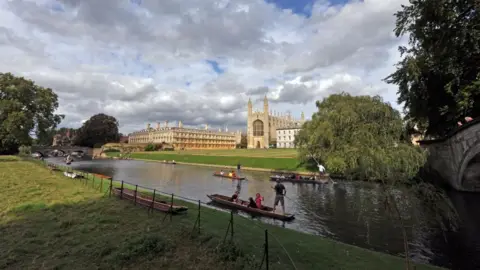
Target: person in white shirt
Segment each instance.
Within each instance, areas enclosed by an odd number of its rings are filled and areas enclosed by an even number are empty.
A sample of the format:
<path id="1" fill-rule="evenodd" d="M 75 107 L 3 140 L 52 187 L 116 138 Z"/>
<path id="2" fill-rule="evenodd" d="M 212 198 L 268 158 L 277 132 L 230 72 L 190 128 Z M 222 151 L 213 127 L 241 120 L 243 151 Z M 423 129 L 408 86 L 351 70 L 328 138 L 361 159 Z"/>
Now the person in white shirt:
<path id="1" fill-rule="evenodd" d="M 326 170 L 324 166 L 320 164 L 318 164 L 318 166 L 320 174 L 321 175 L 323 176 L 325 174 L 325 170 Z"/>

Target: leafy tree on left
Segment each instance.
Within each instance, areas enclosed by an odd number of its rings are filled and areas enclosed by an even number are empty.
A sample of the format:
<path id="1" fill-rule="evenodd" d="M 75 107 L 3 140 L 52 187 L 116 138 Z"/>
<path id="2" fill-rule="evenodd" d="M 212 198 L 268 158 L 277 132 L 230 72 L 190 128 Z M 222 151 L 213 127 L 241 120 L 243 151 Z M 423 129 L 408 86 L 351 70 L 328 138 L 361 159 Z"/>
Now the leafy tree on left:
<path id="1" fill-rule="evenodd" d="M 58 106 L 58 96 L 49 88 L 45 88 L 37 85 L 32 81 L 21 77 L 17 77 L 10 73 L 0 73 L 0 154 L 8 154 L 17 153 L 19 145 L 31 145 L 32 141 L 31 135 L 34 135 L 42 141 L 44 137 L 49 136 L 50 130 L 55 129 L 65 116 L 54 113 Z"/>

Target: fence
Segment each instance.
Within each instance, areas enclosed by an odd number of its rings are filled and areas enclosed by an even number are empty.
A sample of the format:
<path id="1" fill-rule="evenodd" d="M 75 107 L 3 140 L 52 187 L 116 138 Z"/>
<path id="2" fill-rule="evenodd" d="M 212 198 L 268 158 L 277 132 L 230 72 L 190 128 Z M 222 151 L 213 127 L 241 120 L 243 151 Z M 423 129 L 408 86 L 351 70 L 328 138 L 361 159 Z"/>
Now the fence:
<path id="1" fill-rule="evenodd" d="M 138 205 L 147 208 L 148 214 L 152 214 L 156 210 L 165 213 L 163 217 L 162 222 L 169 218 L 170 222 L 174 221 L 174 216 L 177 216 L 177 221 L 184 226 L 190 226 L 189 233 L 192 237 L 202 235 L 202 228 L 211 228 L 208 234 L 212 234 L 221 240 L 215 248 L 222 249 L 235 248 L 235 245 L 231 245 L 235 237 L 244 240 L 237 243 L 241 246 L 239 250 L 231 251 L 238 253 L 246 249 L 251 251 L 254 260 L 253 265 L 258 265 L 258 269 L 272 269 L 272 262 L 282 265 L 282 268 L 288 267 L 293 269 L 297 268 L 292 258 L 286 249 L 272 233 L 257 222 L 249 220 L 243 217 L 235 218 L 234 211 L 229 211 L 228 223 L 225 229 L 225 222 L 218 221 L 218 210 L 223 210 L 211 206 L 206 202 L 189 198 L 127 182 L 115 180 L 111 177 L 75 170 L 69 167 L 43 161 L 43 164 L 53 170 L 57 170 L 62 172 L 75 173 L 81 177 L 71 179 L 98 191 L 104 193 L 104 196 L 114 196 L 131 201 L 134 205 Z M 186 215 L 180 214 L 180 210 L 176 212 L 177 206 L 182 205 L 189 204 Z M 275 240 L 275 242 L 269 242 L 269 236 Z M 253 233 L 253 228 L 261 231 Z M 280 256 L 283 252 L 286 256 Z M 259 254 L 261 258 L 256 258 Z M 221 230 L 225 232 L 220 234 Z M 193 216 L 190 212 L 194 212 Z"/>

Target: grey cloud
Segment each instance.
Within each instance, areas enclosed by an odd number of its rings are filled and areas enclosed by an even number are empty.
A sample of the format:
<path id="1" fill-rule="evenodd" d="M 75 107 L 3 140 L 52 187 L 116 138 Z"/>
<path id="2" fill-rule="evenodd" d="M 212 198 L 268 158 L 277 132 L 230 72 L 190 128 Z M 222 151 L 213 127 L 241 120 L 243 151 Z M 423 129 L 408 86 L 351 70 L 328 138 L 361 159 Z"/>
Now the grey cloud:
<path id="1" fill-rule="evenodd" d="M 271 101 L 297 105 L 310 103 L 329 94 L 343 91 L 366 93 L 368 89 L 361 80 L 349 82 L 338 79 L 328 87 L 308 86 L 310 82 L 320 82 L 322 77 L 332 77 L 336 71 L 349 74 L 351 70 L 375 70 L 383 65 L 395 40 L 391 38 L 393 19 L 391 15 L 396 8 L 393 3 L 388 6 L 368 2 L 349 4 L 352 8 L 321 13 L 317 4 L 310 19 L 276 9 L 273 4 L 252 0 L 241 0 L 219 9 L 217 2 L 204 0 L 181 1 L 171 0 L 143 0 L 142 5 L 148 12 L 123 7 L 131 1 L 109 0 L 60 0 L 66 7 L 77 11 L 76 17 L 69 13 L 55 13 L 30 1 L 16 0 L 0 5 L 0 9 L 5 6 L 21 20 L 22 27 L 17 29 L 15 25 L 0 27 L 0 55 L 5 59 L 0 65 L 0 71 L 10 71 L 34 79 L 37 83 L 54 89 L 60 96 L 60 112 L 67 114 L 62 126 L 80 125 L 82 120 L 101 112 L 115 116 L 121 124 L 123 133 L 142 128 L 146 122 L 182 120 L 185 125 L 198 125 L 207 123 L 214 126 L 245 127 L 246 100 L 249 96 L 262 102 L 264 94 L 277 91 L 275 86 L 267 87 L 261 84 L 268 78 L 283 87 L 277 99 Z M 133 76 L 124 76 L 118 74 L 130 74 L 130 67 L 121 67 L 122 60 L 109 60 L 109 52 L 116 52 L 120 57 L 134 59 L 138 53 L 142 53 L 142 61 L 148 64 L 158 64 L 165 69 L 165 74 L 158 71 L 151 80 Z M 223 57 L 227 72 L 215 78 L 197 66 L 188 72 L 180 69 L 193 63 Z M 297 84 L 285 82 L 285 78 L 301 76 Z M 192 82 L 191 90 L 180 89 L 187 80 Z M 238 11 L 242 4 L 249 7 L 249 12 Z M 383 92 L 382 88 L 375 86 L 371 92 Z M 361 5 L 370 7 L 361 9 Z M 179 70 L 171 72 L 167 69 Z"/>
<path id="2" fill-rule="evenodd" d="M 269 92 L 269 88 L 264 86 L 260 87 L 248 90 L 247 93 L 247 95 L 264 95 L 268 93 Z"/>

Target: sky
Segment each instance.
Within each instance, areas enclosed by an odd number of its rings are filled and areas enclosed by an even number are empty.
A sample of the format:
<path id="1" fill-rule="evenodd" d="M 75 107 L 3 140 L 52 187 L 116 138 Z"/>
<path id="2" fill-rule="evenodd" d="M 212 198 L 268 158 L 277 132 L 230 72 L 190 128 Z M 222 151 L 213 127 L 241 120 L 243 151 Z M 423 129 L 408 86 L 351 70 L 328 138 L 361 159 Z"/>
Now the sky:
<path id="1" fill-rule="evenodd" d="M 385 84 L 382 80 L 395 70 L 394 64 L 401 59 L 397 48 L 405 43 L 405 39 L 396 38 L 393 32 L 395 21 L 394 13 L 408 0 L 220 0 L 100 0 L 0 0 L 0 73 L 8 72 L 34 80 L 39 85 L 52 88 L 59 96 L 59 107 L 57 112 L 66 116 L 60 126 L 77 128 L 93 114 L 104 113 L 113 116 L 120 122 L 120 131 L 125 134 L 145 128 L 146 124 L 168 121 L 173 125 L 179 120 L 186 126 L 197 127 L 208 125 L 215 128 L 246 129 L 248 98 L 254 102 L 254 108 L 262 109 L 263 97 L 267 96 L 271 110 L 290 113 L 298 119 L 303 110 L 307 119 L 316 111 L 315 102 L 335 93 L 347 92 L 353 95 L 379 95 L 398 109 L 402 108 L 396 101 L 397 86 Z"/>

